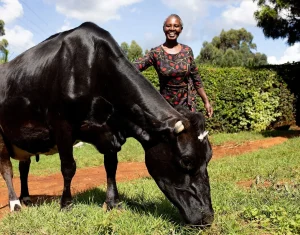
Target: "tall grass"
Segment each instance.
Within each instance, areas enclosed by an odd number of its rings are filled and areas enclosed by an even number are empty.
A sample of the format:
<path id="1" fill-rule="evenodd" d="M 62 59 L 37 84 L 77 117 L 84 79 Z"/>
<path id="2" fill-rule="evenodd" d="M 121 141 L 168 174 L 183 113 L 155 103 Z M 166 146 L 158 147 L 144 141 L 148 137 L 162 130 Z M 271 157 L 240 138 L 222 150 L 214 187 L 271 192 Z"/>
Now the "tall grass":
<path id="1" fill-rule="evenodd" d="M 12 213 L 0 221 L 0 228 L 4 234 L 165 234 L 246 234 L 300 234 L 300 137 L 290 139 L 282 144 L 267 149 L 263 149 L 235 157 L 229 157 L 211 161 L 208 168 L 210 177 L 212 200 L 215 213 L 215 220 L 211 228 L 204 231 L 189 227 L 183 224 L 178 212 L 164 196 L 151 178 L 145 178 L 129 182 L 118 184 L 123 204 L 123 211 L 114 210 L 109 212 L 104 212 L 101 207 L 105 199 L 105 186 L 101 186 L 91 190 L 78 194 L 75 199 L 73 209 L 67 212 L 59 212 L 59 204 L 58 199 L 40 206 L 25 209 L 18 213 Z"/>

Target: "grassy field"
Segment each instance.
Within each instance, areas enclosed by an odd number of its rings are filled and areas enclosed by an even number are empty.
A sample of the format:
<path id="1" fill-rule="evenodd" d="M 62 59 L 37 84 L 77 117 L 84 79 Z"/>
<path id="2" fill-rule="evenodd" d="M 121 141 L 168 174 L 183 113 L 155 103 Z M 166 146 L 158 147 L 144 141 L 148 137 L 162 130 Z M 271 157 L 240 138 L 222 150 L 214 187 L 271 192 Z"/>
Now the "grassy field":
<path id="1" fill-rule="evenodd" d="M 103 155 L 98 152 L 93 146 L 88 144 L 84 144 L 84 147 L 74 148 L 74 157 L 76 161 L 77 168 L 81 168 L 99 166 L 103 165 Z M 60 172 L 60 162 L 58 154 L 55 154 L 50 156 L 40 155 L 40 161 L 36 162 L 34 157 L 31 158 L 31 162 L 30 175 L 47 175 Z M 271 136 L 271 134 L 267 134 L 251 132 L 242 132 L 238 134 L 215 134 L 209 137 L 213 145 L 221 145 L 226 142 L 235 142 L 240 143 L 251 140 L 256 140 L 265 138 Z M 139 143 L 134 138 L 129 138 L 126 142 L 122 147 L 122 150 L 118 154 L 119 162 L 129 162 L 133 161 L 138 162 L 144 162 L 144 151 Z M 14 168 L 14 175 L 17 176 L 19 175 L 18 170 L 18 161 L 12 159 L 12 163 Z M 276 132 L 272 132 L 273 136 L 279 134 Z"/>
<path id="2" fill-rule="evenodd" d="M 28 208 L 19 213 L 10 214 L 0 221 L 0 230 L 4 234 L 128 234 L 184 234 L 188 235 L 197 234 L 300 234 L 300 137 L 291 138 L 282 144 L 269 148 L 233 157 L 224 158 L 210 162 L 209 169 L 213 205 L 215 212 L 215 220 L 211 228 L 203 231 L 183 225 L 177 210 L 168 201 L 150 178 L 145 178 L 129 182 L 118 184 L 123 202 L 123 211 L 115 210 L 106 213 L 100 208 L 105 198 L 105 185 L 79 194 L 75 198 L 73 209 L 67 212 L 59 212 L 59 199 L 41 205 L 37 207 Z M 252 140 L 277 135 L 276 133 L 251 134 L 243 133 L 239 134 L 229 134 L 221 136 L 212 136 L 213 144 L 219 144 L 229 141 L 243 141 L 248 140 L 250 134 Z M 132 140 L 132 147 L 125 146 L 120 155 L 124 154 L 121 161 L 142 160 L 143 150 Z M 81 156 L 78 152 L 83 151 L 82 156 L 91 151 L 91 155 L 95 154 L 95 159 L 100 156 L 91 150 L 84 150 L 87 146 L 81 149 L 75 150 L 75 156 Z M 137 156 L 132 159 L 126 159 L 126 155 Z M 77 159 L 80 164 L 84 167 L 83 159 Z M 102 158 L 100 157 L 98 164 L 102 164 Z"/>
<path id="3" fill-rule="evenodd" d="M 104 160 L 103 155 L 98 152 L 92 145 L 88 144 L 84 144 L 84 145 L 73 150 L 74 157 L 76 161 L 77 168 L 81 168 L 99 166 L 103 165 Z M 40 161 L 36 162 L 34 157 L 31 158 L 30 175 L 47 175 L 60 172 L 60 162 L 58 153 L 50 156 L 42 155 L 40 157 Z M 139 142 L 130 137 L 122 147 L 122 150 L 118 154 L 119 162 L 129 162 L 133 161 L 138 162 L 144 162 L 144 151 L 142 147 Z M 14 175 L 17 176 L 19 175 L 18 170 L 18 165 L 19 161 L 12 159 L 12 162 L 14 170 Z"/>

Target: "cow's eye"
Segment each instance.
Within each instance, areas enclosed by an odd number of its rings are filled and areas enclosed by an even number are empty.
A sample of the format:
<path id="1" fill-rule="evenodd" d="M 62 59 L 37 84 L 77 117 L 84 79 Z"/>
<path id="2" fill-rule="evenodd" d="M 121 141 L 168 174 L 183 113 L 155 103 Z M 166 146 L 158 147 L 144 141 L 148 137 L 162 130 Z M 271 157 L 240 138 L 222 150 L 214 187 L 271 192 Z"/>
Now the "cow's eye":
<path id="1" fill-rule="evenodd" d="M 191 159 L 186 157 L 182 157 L 180 160 L 180 165 L 185 169 L 190 170 L 194 168 L 194 163 Z"/>

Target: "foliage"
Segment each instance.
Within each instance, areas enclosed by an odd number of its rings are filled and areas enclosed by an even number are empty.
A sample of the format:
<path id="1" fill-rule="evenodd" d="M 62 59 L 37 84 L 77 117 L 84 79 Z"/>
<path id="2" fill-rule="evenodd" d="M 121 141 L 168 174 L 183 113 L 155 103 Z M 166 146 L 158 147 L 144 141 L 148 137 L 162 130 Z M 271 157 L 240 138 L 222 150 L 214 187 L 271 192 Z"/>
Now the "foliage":
<path id="1" fill-rule="evenodd" d="M 300 41 L 300 4 L 299 0 L 252 0 L 257 3 L 259 8 L 254 14 L 257 22 L 257 26 L 263 29 L 263 32 L 266 37 L 270 37 L 274 39 L 281 38 L 287 38 L 287 43 L 290 45 Z"/>
<path id="2" fill-rule="evenodd" d="M 8 41 L 6 39 L 2 39 L 0 42 L 0 56 L 2 53 L 2 58 L 0 57 L 1 58 L 0 61 L 2 61 L 4 63 L 8 61 L 8 55 L 9 51 L 7 49 L 8 45 Z"/>
<path id="3" fill-rule="evenodd" d="M 295 209 L 298 210 L 298 213 L 292 216 L 288 216 L 288 213 L 285 208 L 281 207 L 277 205 L 273 206 L 263 205 L 262 207 L 258 208 L 249 207 L 245 208 L 243 212 L 242 213 L 243 218 L 247 221 L 255 225 L 264 227 L 277 226 L 280 228 L 281 232 L 284 232 L 284 234 L 299 234 L 300 232 L 300 212 L 298 208 Z"/>
<path id="4" fill-rule="evenodd" d="M 127 57 L 128 55 L 129 46 L 128 43 L 124 42 L 121 43 L 121 48 L 123 52 Z"/>
<path id="5" fill-rule="evenodd" d="M 143 51 L 142 48 L 138 45 L 136 41 L 132 40 L 132 41 L 129 47 L 128 52 L 128 58 L 130 61 L 134 61 L 140 57 L 144 56 L 143 55 Z"/>
<path id="6" fill-rule="evenodd" d="M 3 20 L 0 20 L 0 36 L 1 36 L 5 35 L 5 31 L 4 28 L 5 24 Z"/>
<path id="7" fill-rule="evenodd" d="M 159 81 L 157 73 L 153 66 L 150 67 L 146 70 L 141 73 L 153 84 L 155 88 L 159 89 Z"/>
<path id="8" fill-rule="evenodd" d="M 278 77 L 276 72 L 265 69 L 248 69 L 240 67 L 228 68 L 214 68 L 206 66 L 199 67 L 199 72 L 202 78 L 206 92 L 214 108 L 214 113 L 213 118 L 207 120 L 207 125 L 210 130 L 221 132 L 233 132 L 253 130 L 258 131 L 265 130 L 271 126 L 275 126 L 276 123 L 285 121 L 284 124 L 293 124 L 294 120 L 293 103 L 294 97 L 288 89 L 285 83 Z M 158 79 L 155 70 L 145 70 L 144 75 L 158 88 Z M 203 104 L 198 96 L 197 100 L 198 110 L 204 112 Z"/>
<path id="9" fill-rule="evenodd" d="M 286 99 L 290 100 L 286 103 L 286 105 L 294 103 L 294 107 L 296 114 L 296 123 L 299 127 L 300 125 L 300 81 L 299 77 L 300 71 L 300 62 L 295 62 L 297 63 L 289 63 L 278 65 L 270 65 L 260 66 L 259 69 L 263 68 L 274 71 L 279 75 L 282 80 L 282 84 L 286 83 L 288 87 L 289 90 L 293 93 L 296 98 L 293 103 L 289 98 L 289 94 L 285 94 L 285 90 L 282 90 L 280 96 L 281 94 L 281 99 Z M 288 116 L 290 116 L 290 111 L 289 111 L 284 106 L 280 107 L 282 108 L 281 112 L 283 112 L 288 115 L 287 116 L 280 120 L 281 119 L 277 120 L 280 122 L 291 121 Z"/>
<path id="10" fill-rule="evenodd" d="M 7 49 L 8 45 L 8 41 L 6 39 L 2 39 L 1 41 L 0 39 L 0 64 L 3 63 L 7 62 L 8 60 L 8 55 L 9 51 Z M 5 34 L 4 25 L 5 25 L 4 21 L 0 20 L 0 36 L 6 35 Z"/>
<path id="11" fill-rule="evenodd" d="M 225 67 L 242 66 L 254 66 L 267 64 L 267 58 L 265 54 L 258 53 L 253 53 L 252 50 L 256 50 L 256 44 L 252 43 L 253 35 L 249 32 L 242 28 L 238 30 L 233 29 L 226 31 L 222 30 L 219 36 L 214 37 L 210 43 L 206 41 L 203 44 L 203 48 L 201 49 L 200 54 L 196 59 L 197 62 L 204 64 L 209 64 L 217 66 Z"/>

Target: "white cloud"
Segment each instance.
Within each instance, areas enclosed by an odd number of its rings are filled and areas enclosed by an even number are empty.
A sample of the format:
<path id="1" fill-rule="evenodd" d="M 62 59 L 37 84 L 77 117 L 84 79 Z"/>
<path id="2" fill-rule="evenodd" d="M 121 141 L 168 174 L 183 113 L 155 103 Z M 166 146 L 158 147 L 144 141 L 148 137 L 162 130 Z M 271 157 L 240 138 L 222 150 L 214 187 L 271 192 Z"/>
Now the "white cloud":
<path id="1" fill-rule="evenodd" d="M 21 4 L 20 4 L 18 0 L 0 0 L 0 18 L 7 24 L 12 22 L 17 18 L 22 16 L 23 14 L 23 8 Z"/>
<path id="2" fill-rule="evenodd" d="M 254 12 L 258 9 L 257 4 L 252 1 L 247 0 L 243 0 L 238 7 L 230 6 L 222 13 L 222 21 L 227 25 L 230 27 L 234 27 L 255 26 L 256 22 L 254 18 Z"/>
<path id="3" fill-rule="evenodd" d="M 97 23 L 102 23 L 106 22 L 110 20 L 116 20 L 120 19 L 120 15 L 118 14 L 118 10 L 122 7 L 128 6 L 143 1 L 141 0 L 116 0 L 112 1 L 104 0 L 84 0 L 86 1 L 78 0 L 69 0 L 65 1 L 55 0 L 51 0 L 56 2 L 56 10 L 60 13 L 66 16 L 66 17 L 76 19 L 82 21 L 93 21 Z"/>
<path id="4" fill-rule="evenodd" d="M 205 12 L 206 6 L 205 1 L 193 0 L 172 0 L 170 5 L 170 0 L 161 0 L 163 4 L 164 4 L 168 7 L 177 10 L 182 13 L 185 12 L 190 14 L 191 15 L 194 13 L 200 13 L 204 14 Z"/>
<path id="5" fill-rule="evenodd" d="M 268 59 L 268 63 L 273 64 L 281 64 L 289 62 L 300 61 L 300 43 L 295 43 L 294 45 L 287 48 L 284 52 L 282 56 L 278 59 L 274 56 L 269 56 Z"/>
<path id="6" fill-rule="evenodd" d="M 64 22 L 63 26 L 58 30 L 59 32 L 69 30 L 72 28 L 71 24 L 69 20 L 65 19 Z"/>
<path id="7" fill-rule="evenodd" d="M 17 54 L 21 53 L 35 45 L 35 44 L 33 41 L 33 34 L 29 31 L 25 29 L 20 26 L 16 25 L 11 29 L 6 29 L 6 34 L 3 38 L 7 39 L 9 43 L 9 47 L 8 48 L 10 52 L 10 53 L 12 57 L 12 53 Z"/>

